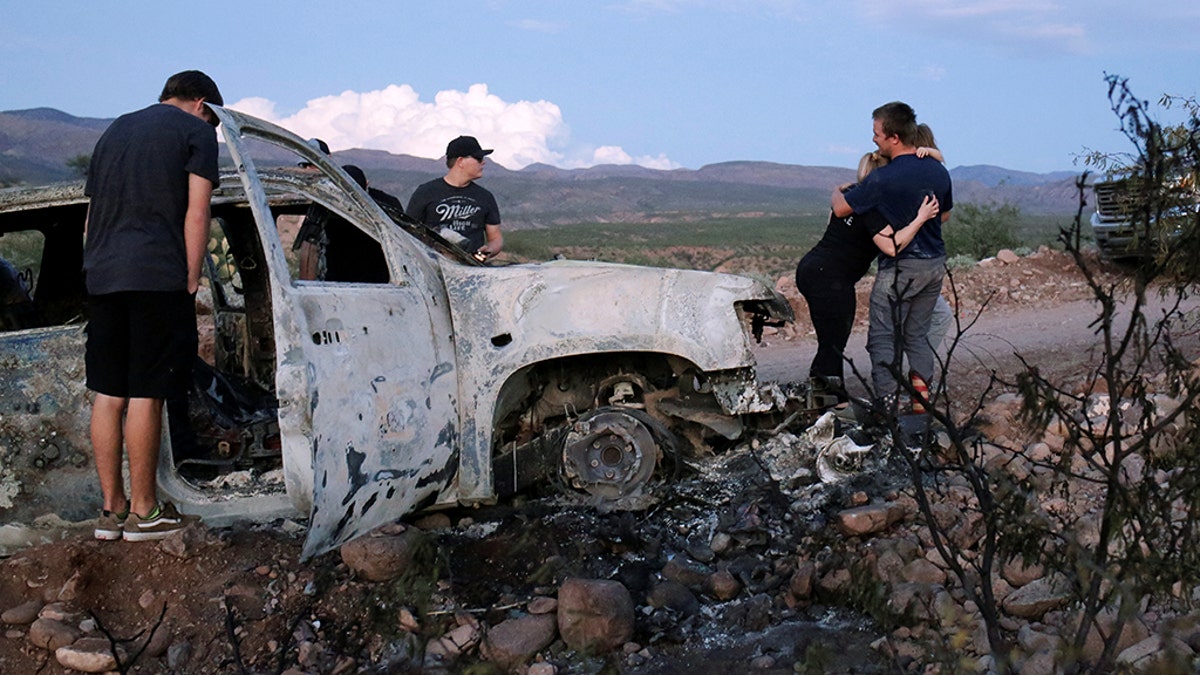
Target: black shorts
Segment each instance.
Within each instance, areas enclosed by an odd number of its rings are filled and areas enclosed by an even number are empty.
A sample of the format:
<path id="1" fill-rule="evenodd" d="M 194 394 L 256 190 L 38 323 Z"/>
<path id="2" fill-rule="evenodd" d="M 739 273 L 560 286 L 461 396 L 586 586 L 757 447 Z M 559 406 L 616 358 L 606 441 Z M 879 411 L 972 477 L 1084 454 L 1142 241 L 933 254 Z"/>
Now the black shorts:
<path id="1" fill-rule="evenodd" d="M 85 358 L 87 386 L 92 391 L 114 397 L 164 399 L 186 391 L 190 381 L 190 369 L 198 347 L 194 297 L 186 292 L 130 291 L 88 296 L 89 315 Z"/>

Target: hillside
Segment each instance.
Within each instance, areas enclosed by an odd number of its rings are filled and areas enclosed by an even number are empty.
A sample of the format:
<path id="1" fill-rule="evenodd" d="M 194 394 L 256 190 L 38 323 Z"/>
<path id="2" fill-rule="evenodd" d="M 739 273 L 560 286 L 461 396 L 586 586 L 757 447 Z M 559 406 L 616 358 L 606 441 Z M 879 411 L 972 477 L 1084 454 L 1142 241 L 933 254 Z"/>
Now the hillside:
<path id="1" fill-rule="evenodd" d="M 757 161 L 726 161 L 695 169 L 657 170 L 636 166 L 604 165 L 570 171 L 538 163 L 515 171 L 491 163 L 483 181 L 500 198 L 506 226 L 516 229 L 584 222 L 634 222 L 666 219 L 686 221 L 720 217 L 804 216 L 824 214 L 833 185 L 854 180 L 851 168 L 792 165 Z M 67 161 L 88 153 L 111 120 L 77 117 L 49 108 L 0 112 L 0 184 L 35 184 L 77 178 Z M 953 167 L 956 202 L 1013 202 L 1029 215 L 1071 214 L 1078 202 L 1073 177 L 1070 173 L 1035 174 L 988 166 Z M 361 148 L 333 153 L 338 162 L 359 164 L 367 173 L 373 185 L 406 200 L 417 185 L 445 171 L 441 161 Z"/>

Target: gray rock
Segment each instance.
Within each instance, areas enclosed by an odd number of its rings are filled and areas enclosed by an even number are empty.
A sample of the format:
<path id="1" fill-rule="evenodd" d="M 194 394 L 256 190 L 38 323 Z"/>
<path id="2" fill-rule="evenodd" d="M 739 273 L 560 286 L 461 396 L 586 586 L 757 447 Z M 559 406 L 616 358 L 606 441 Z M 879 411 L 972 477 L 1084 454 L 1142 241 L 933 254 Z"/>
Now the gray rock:
<path id="1" fill-rule="evenodd" d="M 174 532 L 159 542 L 159 549 L 164 552 L 174 557 L 186 560 L 200 554 L 214 543 L 210 536 L 210 532 L 205 528 L 197 524 L 192 524 Z"/>
<path id="2" fill-rule="evenodd" d="M 145 655 L 156 658 L 160 657 L 167 653 L 171 645 L 172 633 L 166 622 L 156 628 L 152 635 L 148 635 L 148 642 L 145 647 Z"/>
<path id="3" fill-rule="evenodd" d="M 43 618 L 61 622 L 73 622 L 77 620 L 78 616 L 76 613 L 68 611 L 63 602 L 53 602 L 43 606 L 38 614 L 38 618 Z"/>
<path id="4" fill-rule="evenodd" d="M 665 608 L 673 610 L 687 616 L 698 610 L 699 602 L 696 597 L 687 587 L 680 583 L 670 580 L 655 584 L 647 595 L 647 604 L 656 608 Z"/>
<path id="5" fill-rule="evenodd" d="M 899 583 L 892 586 L 891 594 L 887 601 L 888 610 L 898 615 L 910 614 L 919 619 L 930 618 L 934 613 L 933 608 L 934 598 L 940 587 L 922 583 Z"/>
<path id="6" fill-rule="evenodd" d="M 167 661 L 168 665 L 171 670 L 179 670 L 186 666 L 190 659 L 192 654 L 192 648 L 190 642 L 185 641 L 173 644 L 167 649 Z"/>
<path id="7" fill-rule="evenodd" d="M 1081 654 L 1082 659 L 1092 662 L 1098 661 L 1104 651 L 1105 637 L 1112 635 L 1119 617 L 1118 610 L 1106 609 L 1099 612 L 1088 632 Z M 1150 630 L 1140 618 L 1134 617 L 1122 623 L 1122 631 L 1118 637 L 1115 653 L 1119 653 L 1151 636 Z M 1064 619 L 1062 635 L 1072 635 L 1076 632 L 1080 618 L 1080 614 L 1073 614 Z"/>
<path id="8" fill-rule="evenodd" d="M 923 558 L 919 558 L 905 565 L 901 572 L 901 577 L 904 581 L 909 582 L 940 585 L 945 583 L 947 577 L 945 572 L 931 562 Z"/>
<path id="9" fill-rule="evenodd" d="M 714 534 L 709 544 L 710 549 L 715 553 L 719 555 L 730 549 L 732 542 L 732 537 L 728 534 L 723 532 L 719 532 Z"/>
<path id="10" fill-rule="evenodd" d="M 1125 649 L 1118 654 L 1116 661 L 1118 668 L 1123 667 L 1139 672 L 1184 672 L 1170 667 L 1175 661 L 1190 665 L 1193 652 L 1187 644 L 1174 638 L 1153 635 Z"/>
<path id="11" fill-rule="evenodd" d="M 605 580 L 569 579 L 560 586 L 558 597 L 559 604 L 557 616 L 559 632 L 566 644 L 573 649 L 601 651 L 605 652 L 615 650 L 632 638 L 634 630 L 634 606 L 628 590 L 618 582 Z"/>
<path id="12" fill-rule="evenodd" d="M 1041 578 L 1045 575 L 1044 568 L 1040 565 L 1035 564 L 1027 566 L 1020 558 L 1015 558 L 1005 563 L 1001 571 L 1001 576 L 1013 586 L 1017 588 L 1022 587 L 1036 580 Z"/>
<path id="13" fill-rule="evenodd" d="M 1056 675 L 1060 670 L 1056 663 L 1056 656 L 1055 652 L 1048 650 L 1042 650 L 1034 653 L 1019 663 L 1018 670 L 1022 675 Z"/>
<path id="14" fill-rule="evenodd" d="M 539 615 L 529 615 L 504 621 L 489 630 L 481 646 L 482 655 L 506 671 L 510 671 L 518 666 L 527 662 L 553 642 L 557 633 L 557 620 L 554 615 L 543 614 Z"/>
<path id="15" fill-rule="evenodd" d="M 44 606 L 41 600 L 31 600 L 15 607 L 9 609 L 0 614 L 0 621 L 8 625 L 26 625 L 31 623 L 38 618 L 40 611 Z"/>
<path id="16" fill-rule="evenodd" d="M 55 657 L 59 664 L 67 668 L 86 673 L 101 673 L 116 670 L 118 663 L 111 650 L 111 645 L 107 639 L 101 638 L 83 638 L 70 645 L 60 647 L 55 650 Z"/>
<path id="17" fill-rule="evenodd" d="M 61 647 L 71 644 L 80 638 L 81 634 L 78 629 L 53 619 L 39 618 L 30 625 L 28 639 L 33 645 L 50 651 L 54 651 Z"/>
<path id="18" fill-rule="evenodd" d="M 674 556 L 668 560 L 661 573 L 664 578 L 684 585 L 692 589 L 702 589 L 708 580 L 712 572 L 709 568 L 701 564 L 688 561 L 679 556 Z"/>
<path id="19" fill-rule="evenodd" d="M 716 557 L 715 551 L 710 547 L 709 543 L 701 541 L 689 541 L 686 547 L 688 554 L 694 559 L 703 563 L 708 563 L 713 561 Z"/>
<path id="20" fill-rule="evenodd" d="M 1028 619 L 1040 619 L 1046 612 L 1063 606 L 1069 598 L 1069 593 L 1062 582 L 1056 582 L 1053 578 L 1046 577 L 1034 581 L 1014 591 L 1005 598 L 1002 604 L 1004 611 L 1013 616 Z"/>
<path id="21" fill-rule="evenodd" d="M 1006 264 L 1013 264 L 1020 261 L 1019 256 L 1013 251 L 1009 249 L 1000 249 L 995 256 L 999 262 Z"/>

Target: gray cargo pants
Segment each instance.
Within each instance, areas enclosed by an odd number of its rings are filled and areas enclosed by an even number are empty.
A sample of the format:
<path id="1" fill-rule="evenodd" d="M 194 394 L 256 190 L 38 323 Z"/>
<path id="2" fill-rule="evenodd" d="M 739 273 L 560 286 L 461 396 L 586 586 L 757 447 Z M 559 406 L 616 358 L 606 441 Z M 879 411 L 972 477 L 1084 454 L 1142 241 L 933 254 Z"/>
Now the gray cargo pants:
<path id="1" fill-rule="evenodd" d="M 888 367 L 902 366 L 902 358 L 907 356 L 909 370 L 914 371 L 928 382 L 932 381 L 935 364 L 933 348 L 928 338 L 931 320 L 935 305 L 940 294 L 945 273 L 945 257 L 927 259 L 900 259 L 877 274 L 870 298 L 869 329 L 867 347 L 872 366 L 872 375 L 875 397 L 884 397 L 896 394 L 898 385 Z M 901 368 L 900 373 L 909 372 Z"/>

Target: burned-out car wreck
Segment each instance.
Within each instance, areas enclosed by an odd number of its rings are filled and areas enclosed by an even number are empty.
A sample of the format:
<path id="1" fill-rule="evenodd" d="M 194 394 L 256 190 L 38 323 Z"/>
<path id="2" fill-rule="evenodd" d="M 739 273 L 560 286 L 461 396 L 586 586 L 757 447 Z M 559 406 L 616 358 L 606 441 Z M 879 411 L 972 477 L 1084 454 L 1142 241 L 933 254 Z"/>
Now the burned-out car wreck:
<path id="1" fill-rule="evenodd" d="M 169 401 L 159 488 L 183 510 L 213 521 L 298 515 L 310 518 L 304 556 L 315 555 L 420 508 L 490 501 L 537 484 L 557 482 L 597 500 L 623 500 L 643 492 L 674 453 L 701 452 L 738 438 L 751 426 L 776 419 L 785 402 L 781 393 L 756 381 L 751 341 L 763 325 L 792 319 L 788 303 L 762 282 L 734 275 L 573 261 L 487 267 L 418 225 L 390 216 L 329 159 L 279 126 L 215 107 L 235 170 L 225 172 L 213 198 L 211 254 L 199 305 L 203 359 L 197 359 L 195 385 L 187 401 Z M 84 302 L 81 263 L 86 202 L 80 183 L 0 191 L 0 253 L 18 273 L 25 294 L 5 307 L 0 338 L 0 521 L 25 523 L 46 512 L 77 521 L 92 516 L 100 503 L 88 439 L 89 396 L 83 384 Z M 385 257 L 390 278 L 381 284 L 299 280 L 291 244 L 297 223 L 314 203 L 365 232 Z"/>

